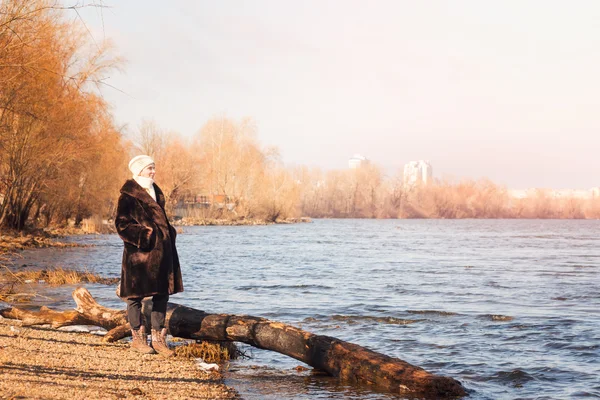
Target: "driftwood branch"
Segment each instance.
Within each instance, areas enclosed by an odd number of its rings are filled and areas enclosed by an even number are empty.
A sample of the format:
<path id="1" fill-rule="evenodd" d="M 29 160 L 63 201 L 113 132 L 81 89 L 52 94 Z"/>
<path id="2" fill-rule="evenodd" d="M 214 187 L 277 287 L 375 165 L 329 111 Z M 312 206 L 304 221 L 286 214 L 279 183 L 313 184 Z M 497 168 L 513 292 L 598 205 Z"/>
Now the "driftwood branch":
<path id="1" fill-rule="evenodd" d="M 167 324 L 169 332 L 173 336 L 190 339 L 243 342 L 258 348 L 274 351 L 294 358 L 323 371 L 344 381 L 367 384 L 396 393 L 413 396 L 436 398 L 466 396 L 465 390 L 459 382 L 451 378 L 432 374 L 419 367 L 414 366 L 400 359 L 387 356 L 357 345 L 327 336 L 313 334 L 285 324 L 251 316 L 220 314 L 208 314 L 203 311 L 169 302 L 167 314 Z M 78 288 L 72 294 L 78 308 L 72 311 L 57 312 L 44 307 L 37 312 L 21 310 L 15 308 L 0 310 L 2 317 L 20 319 L 26 325 L 50 324 L 54 327 L 79 324 L 96 325 L 109 330 L 104 340 L 108 342 L 114 341 L 130 335 L 129 325 L 124 311 L 107 308 L 98 304 L 86 289 Z M 150 310 L 147 304 L 143 307 L 144 313 L 148 318 Z"/>
<path id="2" fill-rule="evenodd" d="M 77 305 L 76 309 L 62 312 L 53 311 L 47 307 L 41 307 L 40 311 L 23 310 L 16 307 L 0 310 L 0 313 L 3 317 L 21 320 L 23 325 L 28 326 L 50 324 L 54 328 L 72 325 L 93 325 L 102 327 L 109 330 L 128 323 L 125 313 L 125 311 L 106 308 L 98 304 L 93 298 L 87 289 L 79 287 L 73 293 L 73 297 Z"/>

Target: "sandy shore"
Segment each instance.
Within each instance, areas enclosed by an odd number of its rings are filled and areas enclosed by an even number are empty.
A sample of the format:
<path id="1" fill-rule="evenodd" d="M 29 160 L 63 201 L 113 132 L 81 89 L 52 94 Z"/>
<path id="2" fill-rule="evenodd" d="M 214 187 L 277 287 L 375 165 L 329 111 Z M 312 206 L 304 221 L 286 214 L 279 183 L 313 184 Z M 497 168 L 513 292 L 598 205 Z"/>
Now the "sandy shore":
<path id="1" fill-rule="evenodd" d="M 224 385 L 220 374 L 203 372 L 195 366 L 194 360 L 181 358 L 165 359 L 157 355 L 140 355 L 131 351 L 127 343 L 104 344 L 101 336 L 84 333 L 73 333 L 35 327 L 22 327 L 20 321 L 0 318 L 0 399 L 200 399 L 232 399 L 239 398 L 233 390 Z"/>

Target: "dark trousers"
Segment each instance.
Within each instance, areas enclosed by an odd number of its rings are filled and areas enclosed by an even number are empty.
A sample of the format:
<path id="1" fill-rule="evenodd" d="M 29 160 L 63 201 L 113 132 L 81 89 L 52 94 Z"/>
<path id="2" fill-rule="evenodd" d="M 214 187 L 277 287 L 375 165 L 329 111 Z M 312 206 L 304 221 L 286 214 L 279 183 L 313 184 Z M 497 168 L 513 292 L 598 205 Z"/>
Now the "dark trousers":
<path id="1" fill-rule="evenodd" d="M 151 327 L 155 330 L 160 330 L 164 328 L 165 322 L 166 312 L 169 296 L 167 293 L 162 295 L 154 295 L 152 298 Z M 138 298 L 131 298 L 127 299 L 127 315 L 132 329 L 137 330 L 142 326 L 142 303 L 143 297 Z"/>

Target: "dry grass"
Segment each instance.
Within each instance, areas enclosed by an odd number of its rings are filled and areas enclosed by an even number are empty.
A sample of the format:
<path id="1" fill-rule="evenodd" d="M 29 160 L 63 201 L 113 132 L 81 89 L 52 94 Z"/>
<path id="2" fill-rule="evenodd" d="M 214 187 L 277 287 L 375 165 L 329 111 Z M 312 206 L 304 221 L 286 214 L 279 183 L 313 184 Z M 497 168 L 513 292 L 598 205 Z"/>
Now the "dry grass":
<path id="1" fill-rule="evenodd" d="M 178 346 L 175 350 L 177 357 L 190 358 L 201 358 L 208 363 L 223 363 L 227 361 L 241 357 L 243 354 L 233 342 L 223 342 L 201 341 L 196 343 L 190 343 L 186 345 Z"/>
<path id="2" fill-rule="evenodd" d="M 115 284 L 118 282 L 118 278 L 104 278 L 86 270 L 80 271 L 69 269 L 65 269 L 61 267 L 55 267 L 48 269 L 37 270 L 19 271 L 15 272 L 10 270 L 8 267 L 0 265 L 2 267 L 4 267 L 4 271 L 0 271 L 0 283 L 20 284 L 35 283 L 44 283 L 53 286 L 58 286 L 68 284 L 88 283 Z"/>
<path id="3" fill-rule="evenodd" d="M 11 303 L 19 303 L 26 302 L 37 296 L 36 292 L 31 290 L 27 285 L 37 283 L 47 284 L 51 286 L 58 286 L 68 284 L 91 283 L 97 283 L 110 285 L 118 283 L 118 278 L 104 278 L 86 270 L 80 271 L 58 267 L 40 270 L 14 271 L 2 263 L 2 258 L 0 255 L 0 301 Z"/>
<path id="4" fill-rule="evenodd" d="M 19 286 L 13 282 L 8 283 L 0 283 L 0 301 L 7 303 L 25 303 L 30 301 L 36 296 L 36 292 L 28 292 L 24 293 L 19 290 Z"/>
<path id="5" fill-rule="evenodd" d="M 17 234 L 7 233 L 9 234 L 0 235 L 0 254 L 5 253 L 13 252 L 30 248 L 56 247 L 60 248 L 71 247 L 86 247 L 90 245 L 74 243 L 66 243 L 53 240 L 54 236 L 47 234 L 47 236 L 33 235 L 30 234 L 22 236 Z"/>
<path id="6" fill-rule="evenodd" d="M 10 275 L 19 281 L 26 283 L 38 282 L 39 283 L 45 283 L 52 286 L 56 286 L 68 284 L 89 283 L 111 284 L 115 284 L 118 282 L 118 278 L 104 278 L 86 270 L 80 271 L 69 269 L 65 269 L 61 267 L 54 267 L 49 269 L 11 272 Z M 0 279 L 2 278 L 2 274 L 0 274 Z"/>
<path id="7" fill-rule="evenodd" d="M 58 242 L 54 240 L 57 236 L 57 232 L 50 232 L 39 230 L 33 230 L 28 235 L 19 232 L 7 231 L 0 232 L 0 301 L 11 303 L 20 303 L 29 301 L 39 295 L 27 284 L 40 283 L 56 286 L 67 284 L 89 283 L 116 284 L 118 279 L 101 277 L 92 272 L 86 270 L 80 271 L 58 267 L 40 270 L 30 270 L 16 271 L 8 267 L 10 263 L 9 256 L 21 250 L 29 248 L 54 247 L 84 247 L 88 245 Z"/>

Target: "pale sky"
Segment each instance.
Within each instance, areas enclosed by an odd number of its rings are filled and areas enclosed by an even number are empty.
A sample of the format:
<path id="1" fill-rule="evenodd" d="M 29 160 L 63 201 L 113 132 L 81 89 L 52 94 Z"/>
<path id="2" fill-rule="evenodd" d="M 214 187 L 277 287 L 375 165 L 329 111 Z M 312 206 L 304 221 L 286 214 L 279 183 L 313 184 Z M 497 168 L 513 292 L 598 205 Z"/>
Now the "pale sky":
<path id="1" fill-rule="evenodd" d="M 143 118 L 154 120 L 162 127 L 191 137 L 212 117 L 225 116 L 234 119 L 251 116 L 256 122 L 261 145 L 278 147 L 285 165 L 304 165 L 343 170 L 352 154 L 361 153 L 392 175 L 411 160 L 430 160 L 435 177 L 474 178 L 486 177 L 512 188 L 544 187 L 561 188 L 588 188 L 600 185 L 600 1 L 423 1 L 275 0 L 271 1 L 195 0 L 103 0 L 110 9 L 85 11 L 81 14 L 97 41 L 108 38 L 115 43 L 117 52 L 128 60 L 123 73 L 114 72 L 108 82 L 127 94 L 106 88 L 102 93 L 113 106 L 116 121 L 134 131 Z"/>

